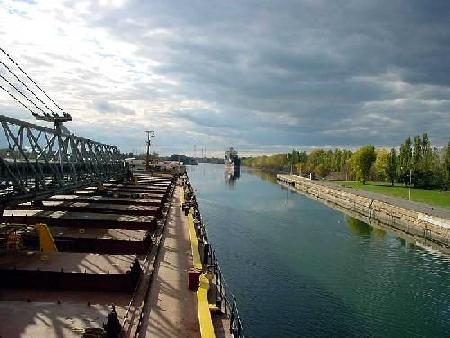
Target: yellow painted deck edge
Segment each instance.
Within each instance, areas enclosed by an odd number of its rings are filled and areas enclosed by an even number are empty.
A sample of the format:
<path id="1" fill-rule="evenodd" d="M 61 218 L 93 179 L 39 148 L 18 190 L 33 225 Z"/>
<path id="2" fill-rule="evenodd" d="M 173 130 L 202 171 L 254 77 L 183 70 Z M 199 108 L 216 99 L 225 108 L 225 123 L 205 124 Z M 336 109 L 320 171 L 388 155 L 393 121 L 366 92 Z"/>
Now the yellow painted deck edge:
<path id="1" fill-rule="evenodd" d="M 194 225 L 193 216 L 191 210 L 190 211 L 188 215 L 188 224 L 190 241 L 193 260 L 193 267 L 201 271 L 202 269 L 202 265 L 199 253 L 198 244 L 198 240 L 195 229 Z"/>
<path id="2" fill-rule="evenodd" d="M 198 317 L 200 329 L 200 333 L 202 338 L 216 338 L 215 334 L 208 302 L 207 294 L 209 287 L 209 282 L 207 278 L 204 274 L 201 274 L 199 278 L 200 284 L 199 282 L 199 287 L 197 291 L 198 309 Z"/>
<path id="3" fill-rule="evenodd" d="M 211 316 L 207 294 L 209 287 L 209 282 L 207 278 L 203 273 L 199 277 L 199 287 L 197 291 L 198 316 L 200 332 L 202 338 L 216 338 Z M 196 234 L 192 210 L 190 208 L 188 215 L 188 227 L 194 268 L 195 268 L 201 271 L 203 267 L 200 258 L 198 246 L 198 239 Z M 184 203 L 184 189 L 182 189 L 180 200 L 180 205 Z"/>

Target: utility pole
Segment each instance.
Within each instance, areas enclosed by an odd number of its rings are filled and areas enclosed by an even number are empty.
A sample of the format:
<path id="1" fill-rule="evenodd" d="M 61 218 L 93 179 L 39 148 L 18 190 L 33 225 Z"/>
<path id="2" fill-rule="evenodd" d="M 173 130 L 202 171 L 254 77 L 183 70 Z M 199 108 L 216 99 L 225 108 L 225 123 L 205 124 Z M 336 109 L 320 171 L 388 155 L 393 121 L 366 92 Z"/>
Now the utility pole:
<path id="1" fill-rule="evenodd" d="M 412 177 L 412 170 L 413 169 L 409 168 L 409 177 L 408 194 L 408 199 L 411 200 L 411 193 Z M 401 166 L 400 168 L 401 170 L 406 169 L 408 169 Z"/>
<path id="2" fill-rule="evenodd" d="M 151 137 L 153 138 L 155 135 L 153 130 L 148 130 L 144 132 L 148 133 L 147 134 L 147 139 L 146 143 L 147 145 L 146 160 L 146 167 L 145 165 L 146 170 L 149 170 L 150 168 L 149 164 L 150 160 L 150 153 Z"/>

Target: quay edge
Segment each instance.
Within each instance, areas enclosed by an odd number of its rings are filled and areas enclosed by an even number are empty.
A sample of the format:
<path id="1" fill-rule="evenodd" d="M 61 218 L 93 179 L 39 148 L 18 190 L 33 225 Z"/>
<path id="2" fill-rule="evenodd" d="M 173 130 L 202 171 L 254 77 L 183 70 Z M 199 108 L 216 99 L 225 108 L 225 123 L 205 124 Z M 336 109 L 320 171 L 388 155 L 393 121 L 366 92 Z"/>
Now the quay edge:
<path id="1" fill-rule="evenodd" d="M 332 184 L 327 184 L 294 175 L 277 174 L 277 179 L 279 183 L 296 191 L 302 193 L 311 198 L 316 199 L 332 207 L 340 210 L 371 225 L 393 230 L 401 235 L 403 235 L 420 245 L 438 250 L 446 254 L 450 254 L 450 210 L 447 217 L 447 211 L 424 207 L 408 208 L 403 205 L 399 205 L 394 198 L 385 198 L 381 196 L 374 198 L 366 196 L 362 193 Z"/>

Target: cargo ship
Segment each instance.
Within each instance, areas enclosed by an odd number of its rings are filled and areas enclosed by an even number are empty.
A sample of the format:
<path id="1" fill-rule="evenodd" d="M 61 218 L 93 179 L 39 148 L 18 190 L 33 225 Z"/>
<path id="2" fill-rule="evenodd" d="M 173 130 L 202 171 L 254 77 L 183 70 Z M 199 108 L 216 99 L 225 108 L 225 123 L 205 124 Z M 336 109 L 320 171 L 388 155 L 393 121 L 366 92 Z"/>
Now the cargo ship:
<path id="1" fill-rule="evenodd" d="M 0 338 L 56 338 L 195 337 L 244 337 L 242 326 L 234 297 L 226 285 L 200 213 L 194 190 L 180 161 L 150 162 L 150 137 L 154 137 L 154 131 L 147 131 L 147 161 L 127 158 L 117 147 L 74 135 L 62 124 L 73 120 L 72 116 L 55 103 L 1 47 L 0 52 L 22 73 L 20 77 L 2 62 L 10 74 L 34 96 L 27 96 L 20 92 L 32 105 L 19 100 L 15 95 L 18 90 L 15 84 L 2 77 L 11 88 L 0 87 L 23 107 L 29 110 L 39 123 L 51 123 L 53 128 L 1 115 L 0 184 Z M 35 94 L 20 78 L 40 89 L 41 93 Z"/>
<path id="2" fill-rule="evenodd" d="M 241 161 L 238 155 L 238 152 L 232 147 L 230 147 L 225 153 L 225 168 L 231 170 L 236 171 L 240 170 L 240 167 Z"/>
<path id="3" fill-rule="evenodd" d="M 200 214 L 194 191 L 182 167 L 156 171 L 135 170 L 124 177 L 109 180 L 95 185 L 91 184 L 38 200 L 34 199 L 7 207 L 1 216 L 0 236 L 0 337 L 66 337 L 101 338 L 148 337 L 244 337 L 242 325 L 233 295 L 228 290 Z"/>

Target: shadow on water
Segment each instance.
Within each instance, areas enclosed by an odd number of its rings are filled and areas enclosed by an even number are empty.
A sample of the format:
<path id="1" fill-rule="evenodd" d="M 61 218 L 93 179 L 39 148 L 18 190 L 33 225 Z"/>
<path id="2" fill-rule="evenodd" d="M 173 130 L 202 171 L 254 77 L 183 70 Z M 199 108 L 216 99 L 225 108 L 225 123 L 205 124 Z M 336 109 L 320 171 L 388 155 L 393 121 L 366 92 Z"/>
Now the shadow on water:
<path id="1" fill-rule="evenodd" d="M 375 228 L 372 226 L 362 221 L 347 215 L 346 220 L 347 224 L 351 232 L 352 233 L 356 235 L 363 236 L 374 236 L 372 237 L 383 239 L 386 235 L 386 231 L 381 229 Z"/>

